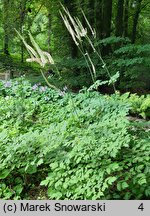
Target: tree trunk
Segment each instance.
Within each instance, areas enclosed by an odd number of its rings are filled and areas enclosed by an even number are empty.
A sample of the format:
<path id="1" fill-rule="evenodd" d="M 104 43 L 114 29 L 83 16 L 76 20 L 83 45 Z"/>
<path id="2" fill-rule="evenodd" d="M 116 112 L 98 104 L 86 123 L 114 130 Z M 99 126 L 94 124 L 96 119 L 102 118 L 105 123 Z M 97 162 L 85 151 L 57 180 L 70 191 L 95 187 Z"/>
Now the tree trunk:
<path id="1" fill-rule="evenodd" d="M 48 52 L 51 53 L 51 15 L 49 11 L 48 16 Z"/>
<path id="2" fill-rule="evenodd" d="M 103 24 L 104 22 L 103 29 L 103 37 L 105 38 L 110 37 L 111 31 L 111 27 L 112 11 L 112 0 L 106 0 L 108 1 L 104 1 L 103 4 Z M 109 45 L 105 46 L 104 46 L 102 50 L 102 54 L 104 55 L 108 55 L 109 54 L 111 50 L 111 46 Z"/>
<path id="3" fill-rule="evenodd" d="M 104 26 L 103 19 L 103 11 L 102 2 L 103 4 L 102 0 L 96 0 L 95 3 L 95 27 L 97 35 L 97 39 L 102 39 L 103 37 L 103 24 Z"/>
<path id="4" fill-rule="evenodd" d="M 95 13 L 94 15 L 95 7 L 95 0 L 89 0 L 88 5 L 89 10 L 88 17 L 89 22 L 93 29 L 95 26 Z"/>
<path id="5" fill-rule="evenodd" d="M 23 0 L 25 1 L 21 1 L 20 4 L 20 30 L 21 36 L 23 33 L 23 27 L 25 18 L 27 11 L 26 10 L 26 6 L 27 0 Z M 21 48 L 20 46 L 21 52 L 21 61 L 23 64 L 24 60 L 24 46 L 22 42 L 21 44 Z"/>
<path id="6" fill-rule="evenodd" d="M 3 50 L 4 54 L 9 55 L 10 55 L 9 50 L 9 37 L 6 29 L 7 27 L 5 25 L 4 30 L 5 34 L 4 32 L 5 36 L 4 34 L 4 49 Z M 5 28 L 5 27 L 6 27 L 6 28 Z"/>
<path id="7" fill-rule="evenodd" d="M 112 12 L 112 0 L 107 0 L 107 1 L 105 0 L 103 4 L 104 5 L 103 8 L 103 21 L 104 25 L 103 28 L 103 32 L 104 38 L 110 37 L 111 30 L 111 26 Z"/>
<path id="8" fill-rule="evenodd" d="M 20 49 L 21 53 L 21 63 L 25 62 L 24 61 L 24 45 L 21 41 Z M 22 36 L 23 34 L 23 29 L 24 28 L 20 27 L 20 32 Z"/>
<path id="9" fill-rule="evenodd" d="M 123 35 L 123 18 L 124 4 L 124 0 L 118 0 L 117 7 L 116 19 L 115 30 L 115 35 L 118 36 L 122 37 Z"/>
<path id="10" fill-rule="evenodd" d="M 124 32 L 123 33 L 124 37 L 128 37 L 128 27 L 129 13 L 129 0 L 126 0 L 125 3 L 124 16 Z"/>
<path id="11" fill-rule="evenodd" d="M 4 17 L 3 15 L 4 19 L 3 21 L 4 23 L 4 46 L 3 50 L 4 54 L 9 55 L 9 0 L 3 0 L 3 6 L 4 10 L 3 8 Z"/>
<path id="12" fill-rule="evenodd" d="M 138 0 L 136 4 L 135 14 L 134 15 L 133 20 L 132 35 L 131 39 L 132 43 L 135 43 L 137 34 L 137 29 L 138 21 L 141 10 L 141 4 L 142 0 Z"/>

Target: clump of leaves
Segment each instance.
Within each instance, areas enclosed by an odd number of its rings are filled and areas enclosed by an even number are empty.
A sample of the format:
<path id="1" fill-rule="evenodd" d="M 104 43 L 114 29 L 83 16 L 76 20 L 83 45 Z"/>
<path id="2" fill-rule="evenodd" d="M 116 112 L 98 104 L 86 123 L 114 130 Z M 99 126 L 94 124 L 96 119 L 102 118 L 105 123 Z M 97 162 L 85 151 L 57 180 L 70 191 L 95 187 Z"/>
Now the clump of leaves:
<path id="1" fill-rule="evenodd" d="M 149 174 L 148 170 L 149 164 L 149 136 L 148 132 L 142 138 L 130 133 L 130 125 L 126 117 L 130 107 L 126 100 L 121 100 L 119 95 L 105 96 L 98 94 L 100 93 L 84 90 L 76 95 L 72 94 L 72 100 L 70 100 L 70 95 L 64 90 L 63 94 L 59 95 L 58 91 L 48 89 L 40 93 L 40 86 L 28 86 L 23 104 L 21 90 L 15 95 L 13 89 L 5 95 L 0 97 L 0 110 L 1 114 L 0 118 L 0 177 L 1 181 L 0 188 L 0 196 L 4 199 L 24 199 L 25 190 L 29 194 L 34 185 L 35 188 L 41 186 L 47 187 L 47 194 L 50 199 L 139 199 L 150 195 L 149 182 Z M 22 104 L 24 109 L 22 119 L 18 119 L 18 109 Z M 23 81 L 22 88 L 18 82 L 19 89 L 23 89 Z M 46 95 L 50 100 L 45 100 Z"/>
<path id="2" fill-rule="evenodd" d="M 135 115 L 138 115 L 144 118 L 144 119 L 148 118 L 146 119 L 150 118 L 150 95 L 143 96 L 139 96 L 135 94 L 131 94 L 129 98 L 129 102 L 130 102 L 132 107 L 131 108 L 131 113 Z"/>

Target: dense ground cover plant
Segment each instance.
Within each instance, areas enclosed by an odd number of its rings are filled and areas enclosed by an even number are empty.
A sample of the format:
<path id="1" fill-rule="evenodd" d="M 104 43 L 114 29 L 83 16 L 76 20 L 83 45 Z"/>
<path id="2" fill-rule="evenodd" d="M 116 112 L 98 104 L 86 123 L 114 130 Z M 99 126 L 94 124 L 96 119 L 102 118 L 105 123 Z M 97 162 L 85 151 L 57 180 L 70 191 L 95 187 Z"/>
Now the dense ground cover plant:
<path id="1" fill-rule="evenodd" d="M 92 91 L 83 90 L 78 94 L 73 94 L 68 92 L 66 87 L 60 92 L 48 88 L 39 84 L 32 86 L 24 77 L 13 81 L 1 82 L 0 85 L 0 155 L 0 197 L 3 199 L 19 199 L 30 198 L 29 195 L 30 190 L 40 187 L 46 187 L 48 199 L 139 199 L 148 197 L 150 194 L 149 181 L 150 177 L 149 168 L 150 134 L 149 130 L 143 131 L 136 131 L 135 127 L 131 126 L 126 117 L 131 106 L 126 100 L 121 98 L 119 94 L 115 94 L 111 96 L 104 96 Z"/>
<path id="2" fill-rule="evenodd" d="M 138 115 L 146 119 L 147 117 L 147 119 L 150 118 L 150 95 L 147 94 L 146 96 L 142 95 L 144 96 L 139 96 L 135 94 L 131 94 L 129 100 L 130 101 L 132 105 L 131 112 L 132 113 L 136 115 Z"/>

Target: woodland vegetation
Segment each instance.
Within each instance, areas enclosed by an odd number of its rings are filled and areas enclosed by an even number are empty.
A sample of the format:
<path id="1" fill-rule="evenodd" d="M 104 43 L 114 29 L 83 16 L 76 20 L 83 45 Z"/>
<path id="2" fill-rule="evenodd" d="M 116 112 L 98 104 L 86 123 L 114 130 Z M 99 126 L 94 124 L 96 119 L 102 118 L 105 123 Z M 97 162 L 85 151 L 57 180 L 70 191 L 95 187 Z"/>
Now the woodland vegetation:
<path id="1" fill-rule="evenodd" d="M 150 36 L 150 0 L 43 0 L 0 0 L 0 199 L 7 199 L 122 199 L 149 199 L 150 195 Z"/>

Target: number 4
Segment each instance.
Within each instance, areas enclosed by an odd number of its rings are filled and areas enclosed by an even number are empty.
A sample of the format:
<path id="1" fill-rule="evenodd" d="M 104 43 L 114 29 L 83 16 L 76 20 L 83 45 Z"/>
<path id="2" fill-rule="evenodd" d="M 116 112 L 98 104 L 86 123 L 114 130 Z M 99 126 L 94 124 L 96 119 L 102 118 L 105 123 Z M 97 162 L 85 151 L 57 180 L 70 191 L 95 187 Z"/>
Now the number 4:
<path id="1" fill-rule="evenodd" d="M 141 203 L 138 208 L 139 210 L 143 211 L 144 209 L 143 203 Z"/>

